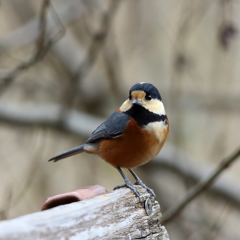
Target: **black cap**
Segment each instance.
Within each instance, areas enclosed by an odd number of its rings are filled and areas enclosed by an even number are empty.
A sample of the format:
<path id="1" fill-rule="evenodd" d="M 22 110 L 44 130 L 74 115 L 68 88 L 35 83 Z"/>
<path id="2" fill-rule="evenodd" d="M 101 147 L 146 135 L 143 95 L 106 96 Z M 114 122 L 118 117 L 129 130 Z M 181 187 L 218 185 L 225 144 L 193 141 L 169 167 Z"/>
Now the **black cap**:
<path id="1" fill-rule="evenodd" d="M 160 94 L 156 87 L 149 83 L 138 83 L 134 85 L 130 88 L 129 94 L 131 94 L 131 92 L 136 91 L 142 91 L 146 93 L 146 95 L 151 95 L 152 98 L 159 99 L 161 102 L 162 100 L 161 96 Z"/>

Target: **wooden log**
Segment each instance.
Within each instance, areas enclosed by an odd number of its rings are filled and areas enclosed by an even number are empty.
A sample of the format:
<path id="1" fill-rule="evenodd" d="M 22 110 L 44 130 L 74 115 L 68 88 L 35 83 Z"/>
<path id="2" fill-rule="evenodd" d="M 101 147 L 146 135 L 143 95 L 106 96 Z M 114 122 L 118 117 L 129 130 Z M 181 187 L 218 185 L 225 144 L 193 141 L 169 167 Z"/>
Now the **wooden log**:
<path id="1" fill-rule="evenodd" d="M 141 201 L 128 189 L 124 188 L 86 200 L 57 207 L 48 210 L 27 215 L 10 220 L 0 222 L 0 239 L 16 240 L 45 239 L 43 240 L 64 239 L 72 239 L 91 240 L 102 239 L 106 240 L 119 239 L 127 240 L 136 239 L 144 239 L 148 240 L 152 239 L 165 240 L 169 240 L 168 234 L 165 228 L 160 225 L 161 216 L 160 207 L 156 200 L 151 206 L 150 196 L 143 187 L 137 186 L 138 190 L 142 194 Z M 148 207 L 146 209 L 146 199 Z M 145 212 L 148 210 L 149 215 Z"/>

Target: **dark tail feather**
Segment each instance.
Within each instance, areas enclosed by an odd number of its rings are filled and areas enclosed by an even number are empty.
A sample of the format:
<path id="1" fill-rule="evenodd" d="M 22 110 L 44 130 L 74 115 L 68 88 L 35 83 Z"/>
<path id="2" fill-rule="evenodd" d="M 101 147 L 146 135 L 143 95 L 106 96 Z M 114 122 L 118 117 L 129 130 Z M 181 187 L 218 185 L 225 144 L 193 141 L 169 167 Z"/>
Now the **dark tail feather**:
<path id="1" fill-rule="evenodd" d="M 48 160 L 49 161 L 53 161 L 55 162 L 68 157 L 81 153 L 85 150 L 84 149 L 85 144 L 80 146 L 79 146 L 64 152 Z"/>

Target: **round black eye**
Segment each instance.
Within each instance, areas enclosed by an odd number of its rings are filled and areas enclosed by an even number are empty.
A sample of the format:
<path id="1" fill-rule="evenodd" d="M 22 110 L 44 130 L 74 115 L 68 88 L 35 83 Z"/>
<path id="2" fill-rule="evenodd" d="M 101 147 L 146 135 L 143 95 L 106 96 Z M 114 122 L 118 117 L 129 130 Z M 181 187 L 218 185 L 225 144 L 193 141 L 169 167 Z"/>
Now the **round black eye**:
<path id="1" fill-rule="evenodd" d="M 145 99 L 149 101 L 150 99 L 151 101 L 152 97 L 151 95 L 147 95 L 146 94 Z"/>

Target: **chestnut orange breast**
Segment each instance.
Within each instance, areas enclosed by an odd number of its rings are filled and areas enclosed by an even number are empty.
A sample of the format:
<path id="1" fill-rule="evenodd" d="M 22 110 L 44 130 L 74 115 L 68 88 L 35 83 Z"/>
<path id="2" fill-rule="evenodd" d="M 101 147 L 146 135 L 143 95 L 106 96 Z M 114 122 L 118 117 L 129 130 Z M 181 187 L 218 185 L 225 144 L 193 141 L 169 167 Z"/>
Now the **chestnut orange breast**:
<path id="1" fill-rule="evenodd" d="M 121 135 L 115 138 L 103 140 L 99 143 L 99 150 L 98 155 L 113 166 L 116 167 L 129 168 L 133 168 L 142 165 L 146 163 L 158 154 L 162 146 L 162 145 L 156 135 L 150 132 L 139 126 L 135 120 L 131 119 L 128 124 L 124 133 Z"/>

